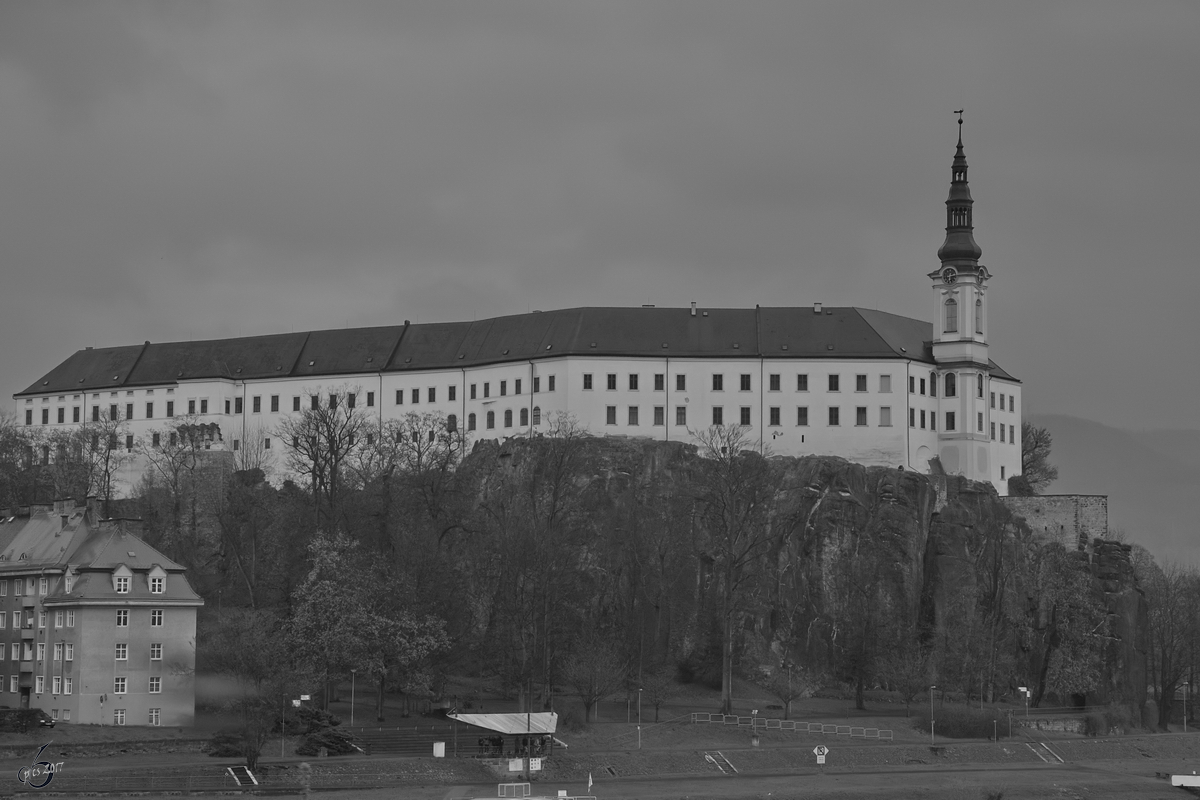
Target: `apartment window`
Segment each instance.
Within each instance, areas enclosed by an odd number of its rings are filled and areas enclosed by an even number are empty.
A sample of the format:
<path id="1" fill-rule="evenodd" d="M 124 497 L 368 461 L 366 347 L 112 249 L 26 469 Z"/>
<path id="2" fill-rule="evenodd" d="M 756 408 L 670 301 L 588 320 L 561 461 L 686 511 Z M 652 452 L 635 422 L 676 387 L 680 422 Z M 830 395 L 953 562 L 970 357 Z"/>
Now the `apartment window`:
<path id="1" fill-rule="evenodd" d="M 38 580 L 38 595 L 46 595 L 48 592 L 49 580 L 45 577 L 40 577 Z"/>
<path id="2" fill-rule="evenodd" d="M 740 391 L 751 391 L 751 374 L 741 374 L 740 377 L 740 386 L 739 384 Z"/>
<path id="3" fill-rule="evenodd" d="M 628 409 L 628 425 L 633 426 L 639 425 L 639 406 L 630 406 Z"/>
<path id="4" fill-rule="evenodd" d="M 16 643 L 11 644 L 11 659 L 14 661 L 18 661 L 20 658 L 20 645 Z M 18 625 L 14 625 L 14 627 L 18 627 Z"/>
<path id="5" fill-rule="evenodd" d="M 951 372 L 945 375 L 945 397 L 957 397 L 957 378 L 956 374 Z"/>
<path id="6" fill-rule="evenodd" d="M 163 627 L 163 610 L 159 609 L 151 610 L 150 621 L 151 627 Z"/>
<path id="7" fill-rule="evenodd" d="M 909 426 L 915 429 L 916 425 L 916 410 L 911 408 L 909 410 Z"/>
<path id="8" fill-rule="evenodd" d="M 1003 444 L 1006 441 L 1005 436 L 1006 431 L 1006 427 L 1004 424 L 1000 424 L 999 428 L 1000 430 L 1000 440 Z"/>
<path id="9" fill-rule="evenodd" d="M 891 386 L 891 375 L 880 375 L 880 386 L 879 391 L 882 393 L 889 393 L 892 391 Z"/>
<path id="10" fill-rule="evenodd" d="M 677 406 L 675 410 L 675 424 L 678 426 L 686 426 L 687 422 L 687 410 L 686 406 Z"/>
<path id="11" fill-rule="evenodd" d="M 769 407 L 769 426 L 778 426 L 781 424 L 780 419 L 780 407 Z"/>
<path id="12" fill-rule="evenodd" d="M 840 422 L 840 411 L 838 407 L 830 407 L 828 410 L 828 426 L 839 426 Z"/>
<path id="13" fill-rule="evenodd" d="M 661 406 L 655 406 L 653 410 L 653 425 L 657 426 L 661 426 L 665 425 L 665 408 Z"/>
<path id="14" fill-rule="evenodd" d="M 723 374 L 714 374 L 712 377 L 712 391 L 723 391 Z"/>
<path id="15" fill-rule="evenodd" d="M 157 693 L 161 693 L 161 677 L 157 676 L 151 676 L 149 679 L 149 693 L 153 694 Z"/>
<path id="16" fill-rule="evenodd" d="M 47 625 L 48 616 L 48 612 L 44 611 L 38 611 L 38 629 L 45 629 Z"/>
<path id="17" fill-rule="evenodd" d="M 551 375 L 547 377 L 548 383 L 548 391 L 552 392 L 555 391 L 556 383 L 556 376 Z"/>
<path id="18" fill-rule="evenodd" d="M 771 374 L 768 376 L 769 386 L 769 391 L 780 391 L 780 374 Z"/>
<path id="19" fill-rule="evenodd" d="M 797 374 L 797 392 L 806 392 L 809 390 L 808 385 L 808 374 Z"/>
<path id="20" fill-rule="evenodd" d="M 114 709 L 114 725 L 121 726 L 125 726 L 126 713 L 126 709 Z M 121 682 L 122 687 L 118 693 L 124 692 L 124 678 L 116 679 Z"/>
<path id="21" fill-rule="evenodd" d="M 44 688 L 45 678 L 43 675 L 37 675 L 35 678 L 34 690 L 36 694 L 40 694 L 44 692 Z"/>
<path id="22" fill-rule="evenodd" d="M 486 425 L 487 429 L 491 430 L 495 428 L 495 411 L 488 411 L 486 415 Z"/>
<path id="23" fill-rule="evenodd" d="M 45 660 L 46 644 L 45 642 L 36 642 L 36 660 L 40 662 Z"/>
<path id="24" fill-rule="evenodd" d="M 18 683 L 19 679 L 16 675 L 10 677 L 10 692 L 15 693 L 19 691 L 19 687 Z"/>
<path id="25" fill-rule="evenodd" d="M 956 412 L 946 412 L 946 425 L 945 430 L 950 431 L 956 430 Z"/>
<path id="26" fill-rule="evenodd" d="M 149 708 L 148 724 L 152 726 L 160 726 L 160 708 Z"/>
<path id="27" fill-rule="evenodd" d="M 583 374 L 583 390 L 591 390 L 593 387 L 593 378 L 592 374 Z"/>
<path id="28" fill-rule="evenodd" d="M 991 440 L 996 440 L 997 436 L 996 431 L 996 423 L 991 421 L 990 426 L 990 436 Z"/>
<path id="29" fill-rule="evenodd" d="M 457 388 L 454 384 L 448 387 L 448 400 L 452 402 L 456 400 Z M 369 393 L 369 398 L 371 396 Z M 370 405 L 370 401 L 368 404 Z"/>
<path id="30" fill-rule="evenodd" d="M 660 373 L 654 375 L 654 391 L 664 391 L 665 387 L 665 375 Z"/>
<path id="31" fill-rule="evenodd" d="M 865 426 L 868 424 L 867 419 L 867 407 L 856 407 L 856 426 Z"/>
<path id="32" fill-rule="evenodd" d="M 115 579 L 115 589 L 116 593 L 129 593 L 130 579 L 129 577 L 120 576 Z"/>
<path id="33" fill-rule="evenodd" d="M 712 408 L 712 425 L 723 425 L 723 408 L 719 406 Z"/>
<path id="34" fill-rule="evenodd" d="M 54 676 L 52 679 L 52 693 L 55 695 L 61 694 L 62 686 L 62 676 Z M 57 709 L 53 712 L 56 719 L 57 717 Z"/>
<path id="35" fill-rule="evenodd" d="M 502 379 L 499 383 L 499 392 L 500 396 L 507 396 L 507 381 Z"/>
<path id="36" fill-rule="evenodd" d="M 908 381 L 908 390 L 911 394 L 915 394 L 915 379 L 913 376 L 909 376 Z"/>
<path id="37" fill-rule="evenodd" d="M 617 378 L 616 374 L 610 374 L 605 377 L 607 378 L 606 385 L 607 390 L 611 391 L 616 390 L 617 386 Z"/>
<path id="38" fill-rule="evenodd" d="M 828 392 L 840 392 L 840 375 L 828 375 Z"/>
<path id="39" fill-rule="evenodd" d="M 751 425 L 751 411 L 750 407 L 744 406 L 740 407 L 739 422 L 741 426 L 747 426 Z"/>
<path id="40" fill-rule="evenodd" d="M 116 610 L 116 627 L 128 627 L 128 619 L 129 611 L 126 609 Z"/>
<path id="41" fill-rule="evenodd" d="M 54 655 L 53 657 L 55 661 L 62 661 L 63 657 L 63 642 L 57 642 L 54 646 Z"/>
<path id="42" fill-rule="evenodd" d="M 410 402 L 413 404 L 419 404 L 419 400 L 420 392 L 419 388 L 412 388 L 410 394 Z M 488 394 L 487 389 L 487 384 L 485 384 L 485 398 Z"/>
<path id="43" fill-rule="evenodd" d="M 114 694 L 122 694 L 126 693 L 127 685 L 127 678 L 123 677 L 114 677 Z M 119 724 L 123 724 L 123 718 L 122 720 Z M 123 717 L 123 711 L 121 713 Z"/>
<path id="44" fill-rule="evenodd" d="M 7 580 L 0 580 L 0 596 L 7 596 L 7 592 L 8 582 Z"/>
<path id="45" fill-rule="evenodd" d="M 71 709 L 62 709 L 62 719 L 65 721 L 71 721 Z M 66 683 L 70 684 L 70 679 L 67 679 Z M 71 692 L 67 691 L 64 693 L 68 694 Z"/>
<path id="46" fill-rule="evenodd" d="M 490 382 L 483 382 L 483 397 L 486 398 L 490 397 Z"/>
<path id="47" fill-rule="evenodd" d="M 157 660 L 162 660 L 162 651 L 163 645 L 160 643 L 151 643 L 150 648 L 150 660 L 154 661 Z"/>
<path id="48" fill-rule="evenodd" d="M 67 610 L 66 613 L 66 627 L 71 628 L 75 627 L 75 610 Z M 68 591 L 70 591 L 70 588 L 68 584 Z"/>
<path id="49" fill-rule="evenodd" d="M 629 374 L 628 379 L 628 387 L 630 391 L 637 391 L 639 388 L 639 378 L 638 374 Z"/>
<path id="50" fill-rule="evenodd" d="M 606 425 L 617 425 L 617 406 L 606 406 Z"/>
<path id="51" fill-rule="evenodd" d="M 528 408 L 520 408 L 520 426 L 524 427 L 528 426 Z"/>
<path id="52" fill-rule="evenodd" d="M 69 642 L 64 645 L 64 661 L 73 661 L 74 651 L 74 644 Z M 66 693 L 70 693 L 69 685 L 66 692 Z"/>
<path id="53" fill-rule="evenodd" d="M 115 660 L 122 661 L 127 660 L 128 648 L 128 643 L 117 643 L 115 646 Z"/>
<path id="54" fill-rule="evenodd" d="M 19 578 L 14 580 L 14 596 L 21 596 L 23 593 L 24 579 Z"/>
<path id="55" fill-rule="evenodd" d="M 514 394 L 518 395 L 522 395 L 522 379 L 514 379 Z"/>
<path id="56" fill-rule="evenodd" d="M 159 594 L 163 593 L 164 589 L 165 578 L 160 576 L 158 577 L 151 577 L 149 583 L 151 594 Z"/>
<path id="57" fill-rule="evenodd" d="M 675 385 L 676 383 L 676 391 L 686 391 L 686 375 L 680 374 L 676 376 Z"/>
<path id="58" fill-rule="evenodd" d="M 512 427 L 513 421 L 513 415 L 511 409 L 504 410 L 504 427 L 508 428 Z"/>
<path id="59" fill-rule="evenodd" d="M 468 431 L 473 431 L 477 429 L 476 420 L 476 414 L 471 412 L 468 416 Z"/>
<path id="60" fill-rule="evenodd" d="M 957 302 L 952 297 L 945 302 L 945 324 L 944 331 L 948 333 L 953 332 L 957 332 L 958 328 L 957 313 Z"/>
<path id="61" fill-rule="evenodd" d="M 855 376 L 855 392 L 867 392 L 867 376 L 864 374 L 860 374 Z"/>

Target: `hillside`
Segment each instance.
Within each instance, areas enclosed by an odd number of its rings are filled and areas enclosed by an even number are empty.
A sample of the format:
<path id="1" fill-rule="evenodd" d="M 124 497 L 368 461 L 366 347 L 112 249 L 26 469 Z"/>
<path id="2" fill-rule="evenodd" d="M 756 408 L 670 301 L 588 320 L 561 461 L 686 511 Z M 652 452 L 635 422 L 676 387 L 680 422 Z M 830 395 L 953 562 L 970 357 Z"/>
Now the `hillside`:
<path id="1" fill-rule="evenodd" d="M 1200 430 L 1139 432 L 1118 429 L 1069 415 L 1035 415 L 1029 421 L 1049 429 L 1053 437 L 1051 462 L 1059 468 L 1059 479 L 1049 488 L 1050 493 L 1108 494 L 1110 529 L 1124 529 L 1130 541 L 1146 547 L 1161 564 L 1170 561 L 1200 564 L 1200 530 L 1192 502 L 1200 488 Z"/>

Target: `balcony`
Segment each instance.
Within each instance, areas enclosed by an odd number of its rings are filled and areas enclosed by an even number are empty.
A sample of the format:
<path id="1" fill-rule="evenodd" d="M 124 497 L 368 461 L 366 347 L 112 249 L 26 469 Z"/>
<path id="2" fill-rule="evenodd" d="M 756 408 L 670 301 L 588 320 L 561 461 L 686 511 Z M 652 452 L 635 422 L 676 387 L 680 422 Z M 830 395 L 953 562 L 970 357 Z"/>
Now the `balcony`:
<path id="1" fill-rule="evenodd" d="M 20 670 L 21 674 L 28 673 L 32 674 L 34 670 L 34 661 L 31 659 L 25 659 L 20 662 Z"/>
<path id="2" fill-rule="evenodd" d="M 32 608 L 37 606 L 39 602 L 38 596 L 34 595 L 22 595 L 20 599 L 22 608 Z"/>
<path id="3" fill-rule="evenodd" d="M 31 622 L 21 628 L 21 640 L 33 640 L 36 636 L 36 631 Z"/>

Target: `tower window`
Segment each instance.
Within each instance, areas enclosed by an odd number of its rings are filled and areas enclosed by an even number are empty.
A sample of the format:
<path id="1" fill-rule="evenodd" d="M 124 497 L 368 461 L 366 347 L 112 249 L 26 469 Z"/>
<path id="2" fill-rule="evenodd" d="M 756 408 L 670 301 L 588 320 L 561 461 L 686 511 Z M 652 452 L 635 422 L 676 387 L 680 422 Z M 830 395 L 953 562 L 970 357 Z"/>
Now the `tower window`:
<path id="1" fill-rule="evenodd" d="M 953 397 L 957 396 L 956 385 L 956 374 L 951 372 L 945 375 L 945 397 Z"/>
<path id="2" fill-rule="evenodd" d="M 945 332 L 957 332 L 958 328 L 958 305 L 956 300 L 950 298 L 945 303 L 945 324 L 944 328 Z"/>
<path id="3" fill-rule="evenodd" d="M 981 299 L 976 299 L 975 306 L 975 333 L 982 335 L 983 333 L 983 305 Z"/>

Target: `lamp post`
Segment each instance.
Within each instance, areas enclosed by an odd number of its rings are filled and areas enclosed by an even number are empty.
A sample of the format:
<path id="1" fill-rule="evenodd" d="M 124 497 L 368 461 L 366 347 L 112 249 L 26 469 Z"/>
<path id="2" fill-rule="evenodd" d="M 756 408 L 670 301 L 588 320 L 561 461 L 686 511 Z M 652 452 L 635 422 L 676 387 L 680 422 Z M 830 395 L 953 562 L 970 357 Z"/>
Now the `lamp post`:
<path id="1" fill-rule="evenodd" d="M 351 728 L 354 724 L 355 706 L 355 687 L 356 669 L 351 669 L 352 677 L 352 687 L 351 710 L 350 708 L 351 716 Z"/>
<path id="2" fill-rule="evenodd" d="M 640 727 L 642 720 L 642 696 L 643 688 L 639 686 L 638 691 L 638 723 Z"/>
<path id="3" fill-rule="evenodd" d="M 934 690 L 937 688 L 935 684 L 929 687 L 930 699 L 930 705 L 931 717 L 930 721 L 931 729 L 931 745 L 935 743 L 935 737 L 934 728 L 935 724 L 934 719 Z"/>
<path id="4" fill-rule="evenodd" d="M 1187 723 L 1188 701 L 1189 687 L 1190 685 L 1188 681 L 1183 681 L 1182 685 L 1185 693 L 1184 699 L 1183 720 L 1183 727 L 1185 735 L 1187 732 Z"/>

